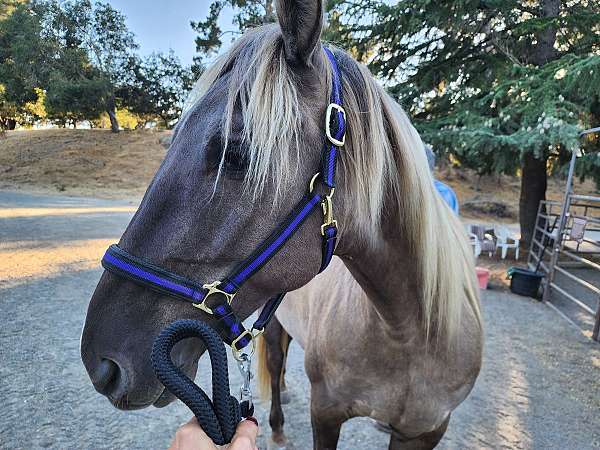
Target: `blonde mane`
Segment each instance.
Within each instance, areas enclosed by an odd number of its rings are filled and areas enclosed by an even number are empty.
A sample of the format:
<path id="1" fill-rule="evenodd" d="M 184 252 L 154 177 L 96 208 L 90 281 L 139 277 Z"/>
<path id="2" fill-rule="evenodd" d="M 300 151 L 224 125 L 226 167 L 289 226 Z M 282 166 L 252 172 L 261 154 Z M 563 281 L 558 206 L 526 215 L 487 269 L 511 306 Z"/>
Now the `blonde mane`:
<path id="1" fill-rule="evenodd" d="M 375 246 L 380 237 L 374 230 L 380 230 L 385 201 L 387 210 L 393 204 L 398 208 L 402 231 L 411 246 L 412 258 L 420 278 L 423 325 L 426 333 L 451 342 L 456 334 L 465 306 L 481 327 L 481 316 L 472 254 L 460 221 L 436 192 L 421 138 L 402 109 L 376 82 L 366 67 L 352 60 L 352 82 L 345 76 L 343 83 L 344 106 L 347 113 L 347 141 L 341 156 L 339 172 L 353 211 L 351 222 L 343 224 L 345 229 L 351 229 Z M 265 185 L 274 186 L 276 198 L 294 177 L 300 157 L 289 150 L 299 151 L 302 126 L 301 102 L 293 70 L 286 62 L 278 25 L 268 25 L 247 32 L 203 74 L 197 83 L 187 103 L 188 110 L 200 99 L 218 77 L 226 71 L 231 73 L 227 110 L 223 130 L 225 143 L 230 129 L 234 105 L 242 106 L 244 130 L 253 130 L 244 136 L 249 153 L 249 168 L 245 179 L 247 188 L 255 197 L 260 194 Z M 326 70 L 322 74 L 331 90 L 331 74 Z M 324 67 L 328 67 L 325 54 L 321 52 Z"/>

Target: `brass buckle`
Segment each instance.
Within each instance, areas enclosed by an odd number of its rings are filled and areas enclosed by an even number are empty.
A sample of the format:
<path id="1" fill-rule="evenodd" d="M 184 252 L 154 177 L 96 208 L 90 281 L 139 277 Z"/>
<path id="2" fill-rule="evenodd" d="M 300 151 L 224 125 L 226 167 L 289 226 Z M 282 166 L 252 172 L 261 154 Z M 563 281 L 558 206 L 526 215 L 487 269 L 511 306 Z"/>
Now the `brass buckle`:
<path id="1" fill-rule="evenodd" d="M 251 353 L 248 355 L 249 357 L 253 355 L 255 351 L 255 339 L 264 333 L 265 329 L 264 327 L 260 329 L 256 329 L 252 328 L 251 330 L 246 330 L 232 342 L 231 346 L 233 354 L 237 361 L 242 361 L 241 356 L 243 348 L 239 350 L 234 346 L 241 338 L 247 334 L 251 336 L 251 341 L 252 345 L 251 349 Z"/>
<path id="2" fill-rule="evenodd" d="M 231 345 L 232 353 L 234 357 L 237 361 L 242 361 L 242 352 L 246 347 L 241 348 L 243 349 L 237 349 L 236 344 L 238 342 L 245 336 L 248 335 L 250 338 L 251 348 L 250 353 L 246 356 L 251 357 L 254 353 L 256 348 L 255 337 L 259 335 L 254 335 L 250 330 L 244 330 L 237 338 L 232 341 Z"/>
<path id="3" fill-rule="evenodd" d="M 332 194 L 325 196 L 325 198 L 321 204 L 323 212 L 324 221 L 321 227 L 321 232 L 322 236 L 325 236 L 325 231 L 326 227 L 333 225 L 333 226 L 337 227 L 337 221 L 333 217 Z"/>
<path id="4" fill-rule="evenodd" d="M 211 315 L 215 314 L 214 313 L 211 308 L 205 305 L 207 299 L 213 294 L 218 293 L 224 295 L 228 304 L 231 305 L 233 299 L 236 293 L 231 294 L 226 292 L 222 290 L 217 287 L 222 282 L 218 281 L 209 284 L 205 284 L 201 287 L 208 290 L 208 291 L 201 303 L 194 303 L 193 306 Z"/>
<path id="5" fill-rule="evenodd" d="M 344 146 L 345 142 L 345 138 L 346 134 L 345 131 L 340 141 L 331 135 L 331 116 L 334 111 L 342 114 L 344 122 L 346 122 L 346 114 L 344 109 L 342 106 L 335 103 L 330 103 L 327 108 L 326 115 L 326 120 L 325 129 L 326 135 L 330 142 L 334 145 L 340 147 Z"/>
<path id="6" fill-rule="evenodd" d="M 253 333 L 253 337 L 256 338 L 263 334 L 265 330 L 264 326 L 263 328 L 259 329 L 254 329 L 253 327 L 251 331 L 256 331 Z"/>

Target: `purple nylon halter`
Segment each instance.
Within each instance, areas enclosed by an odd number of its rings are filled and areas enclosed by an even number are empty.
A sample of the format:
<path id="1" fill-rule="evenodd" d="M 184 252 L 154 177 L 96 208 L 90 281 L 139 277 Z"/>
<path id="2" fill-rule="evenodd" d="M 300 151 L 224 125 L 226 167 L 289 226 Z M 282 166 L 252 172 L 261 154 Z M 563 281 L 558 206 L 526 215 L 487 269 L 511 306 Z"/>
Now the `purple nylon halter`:
<path id="1" fill-rule="evenodd" d="M 342 90 L 341 75 L 335 57 L 329 48 L 323 48 L 332 68 L 332 90 L 326 116 L 326 141 L 322 156 L 321 171 L 313 177 L 309 191 L 289 214 L 284 222 L 248 257 L 244 260 L 226 277 L 222 281 L 203 285 L 163 269 L 128 253 L 116 245 L 111 245 L 107 250 L 102 260 L 102 265 L 107 271 L 164 294 L 188 301 L 198 308 L 217 317 L 223 340 L 233 348 L 235 354 L 252 342 L 255 336 L 262 332 L 283 299 L 285 293 L 278 294 L 267 302 L 252 327 L 256 334 L 246 329 L 235 314 L 231 306 L 231 300 L 244 283 L 270 260 L 313 212 L 321 205 L 324 213 L 324 222 L 321 228 L 322 240 L 322 261 L 319 272 L 323 271 L 332 259 L 337 238 L 337 224 L 332 215 L 332 200 L 338 149 L 344 145 L 346 124 L 345 112 L 342 106 Z M 313 183 L 319 178 L 331 192 L 325 195 L 313 192 Z M 218 297 L 219 301 L 212 306 L 205 305 L 208 297 Z M 331 131 L 331 126 L 335 126 L 335 135 Z"/>

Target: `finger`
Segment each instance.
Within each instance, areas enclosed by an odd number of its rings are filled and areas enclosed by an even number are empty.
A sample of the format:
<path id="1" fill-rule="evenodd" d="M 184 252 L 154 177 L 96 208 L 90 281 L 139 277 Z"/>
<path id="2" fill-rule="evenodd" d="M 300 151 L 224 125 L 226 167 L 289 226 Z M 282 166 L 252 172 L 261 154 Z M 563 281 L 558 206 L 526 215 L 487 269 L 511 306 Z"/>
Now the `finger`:
<path id="1" fill-rule="evenodd" d="M 213 442 L 204 432 L 199 425 L 195 417 L 188 422 L 180 427 L 177 431 L 173 442 L 169 448 L 169 450 L 195 450 L 216 449 L 216 448 Z"/>
<path id="2" fill-rule="evenodd" d="M 251 420 L 244 420 L 239 423 L 230 447 L 230 450 L 256 450 L 256 441 L 259 429 L 258 424 Z"/>

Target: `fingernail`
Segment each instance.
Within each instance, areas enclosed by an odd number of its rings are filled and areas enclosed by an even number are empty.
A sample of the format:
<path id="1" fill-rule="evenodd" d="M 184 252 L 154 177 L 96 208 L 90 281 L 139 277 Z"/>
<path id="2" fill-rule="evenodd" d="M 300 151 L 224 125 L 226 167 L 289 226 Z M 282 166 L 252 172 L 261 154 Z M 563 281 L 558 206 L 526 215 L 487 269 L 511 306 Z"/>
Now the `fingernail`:
<path id="1" fill-rule="evenodd" d="M 245 420 L 248 420 L 254 423 L 257 427 L 259 426 L 258 422 L 256 418 L 252 416 L 245 418 Z"/>

